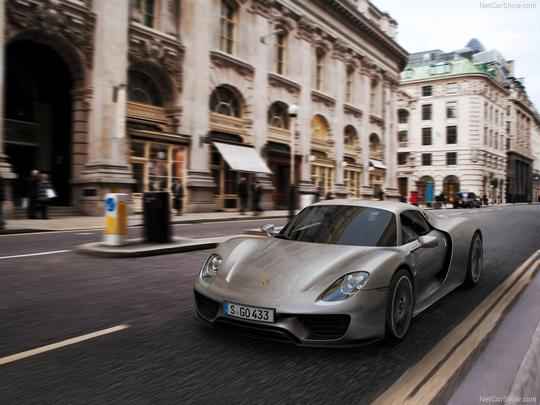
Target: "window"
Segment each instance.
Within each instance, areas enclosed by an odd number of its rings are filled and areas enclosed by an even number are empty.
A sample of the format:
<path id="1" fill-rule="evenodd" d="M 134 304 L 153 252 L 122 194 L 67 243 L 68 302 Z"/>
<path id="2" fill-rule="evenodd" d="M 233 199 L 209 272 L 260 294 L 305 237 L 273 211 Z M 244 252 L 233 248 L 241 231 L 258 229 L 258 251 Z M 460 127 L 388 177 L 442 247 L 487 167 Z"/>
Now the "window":
<path id="1" fill-rule="evenodd" d="M 422 145 L 426 146 L 428 145 L 432 145 L 432 128 L 422 128 Z"/>
<path id="2" fill-rule="evenodd" d="M 405 165 L 408 163 L 408 159 L 410 154 L 409 152 L 399 152 L 397 157 L 398 163 L 398 165 Z"/>
<path id="3" fill-rule="evenodd" d="M 499 138 L 498 133 L 495 133 L 494 138 L 494 148 L 497 149 L 498 149 L 498 142 Z"/>
<path id="4" fill-rule="evenodd" d="M 449 166 L 453 165 L 457 165 L 457 153 L 455 152 L 448 152 L 450 153 L 446 153 L 446 164 Z"/>
<path id="5" fill-rule="evenodd" d="M 285 31 L 278 33 L 276 40 L 276 72 L 281 75 L 285 74 L 286 59 L 287 41 L 287 33 Z"/>
<path id="6" fill-rule="evenodd" d="M 353 67 L 349 66 L 347 69 L 346 88 L 346 90 L 345 99 L 347 103 L 352 103 L 353 101 L 353 97 L 354 77 L 354 72 L 355 72 Z"/>
<path id="7" fill-rule="evenodd" d="M 405 79 L 409 79 L 413 77 L 414 73 L 413 69 L 408 69 L 406 70 L 405 70 L 403 74 L 404 78 Z"/>
<path id="8" fill-rule="evenodd" d="M 345 146 L 354 148 L 358 146 L 358 140 L 357 133 L 354 127 L 350 125 L 345 126 L 344 135 L 344 142 Z"/>
<path id="9" fill-rule="evenodd" d="M 322 90 L 324 85 L 325 63 L 325 55 L 326 57 L 324 50 L 320 48 L 316 50 L 316 67 L 315 88 L 318 90 Z"/>
<path id="10" fill-rule="evenodd" d="M 394 214 L 388 211 L 374 208 L 338 205 L 325 205 L 305 208 L 287 224 L 278 236 L 291 240 L 336 245 L 363 246 L 396 246 L 396 223 Z"/>
<path id="11" fill-rule="evenodd" d="M 455 126 L 447 126 L 446 130 L 447 140 L 447 144 L 457 144 L 457 127 Z"/>
<path id="12" fill-rule="evenodd" d="M 457 118 L 457 102 L 453 101 L 451 102 L 447 102 L 446 107 L 446 113 L 447 119 L 453 119 Z"/>
<path id="13" fill-rule="evenodd" d="M 420 236 L 424 235 L 430 232 L 431 228 L 427 222 L 421 214 L 415 211 L 409 210 L 411 211 L 406 211 L 400 214 L 401 228 L 401 232 L 402 244 L 406 244 L 415 240 Z"/>
<path id="14" fill-rule="evenodd" d="M 408 142 L 408 132 L 407 130 L 403 130 L 398 132 L 398 137 L 399 147 L 406 147 Z"/>
<path id="15" fill-rule="evenodd" d="M 136 7 L 140 13 L 142 18 L 142 23 L 146 26 L 153 28 L 154 26 L 154 13 L 155 7 L 154 0 L 136 0 Z"/>
<path id="16" fill-rule="evenodd" d="M 422 89 L 422 95 L 423 97 L 427 97 L 432 96 L 432 86 L 423 86 Z"/>
<path id="17" fill-rule="evenodd" d="M 235 25 L 236 13 L 236 9 L 235 5 L 231 2 L 227 0 L 222 0 L 221 9 L 221 13 L 220 50 L 229 54 L 233 54 L 234 50 Z"/>
<path id="18" fill-rule="evenodd" d="M 425 166 L 431 166 L 432 164 L 432 157 L 431 153 L 426 153 L 422 154 L 422 165 Z"/>
<path id="19" fill-rule="evenodd" d="M 431 120 L 432 118 L 432 105 L 430 104 L 425 104 L 423 105 L 422 106 L 422 120 Z"/>
<path id="20" fill-rule="evenodd" d="M 210 101 L 210 110 L 213 112 L 224 115 L 236 117 L 241 117 L 241 105 L 239 97 L 229 88 L 224 86 L 218 86 L 214 91 L 211 96 Z"/>
<path id="21" fill-rule="evenodd" d="M 268 124 L 272 127 L 285 129 L 289 129 L 289 121 L 288 108 L 287 104 L 278 101 L 273 103 L 270 107 L 268 113 Z"/>
<path id="22" fill-rule="evenodd" d="M 456 95 L 458 92 L 458 84 L 456 83 L 448 83 L 446 87 L 446 94 L 449 95 Z"/>
<path id="23" fill-rule="evenodd" d="M 163 102 L 161 94 L 158 87 L 152 78 L 151 78 L 145 74 L 135 70 L 130 70 L 128 73 L 128 84 L 127 95 L 129 101 L 139 103 L 162 107 L 163 106 Z"/>
<path id="24" fill-rule="evenodd" d="M 404 124 L 408 123 L 409 115 L 408 111 L 404 109 L 400 109 L 398 112 L 398 121 L 400 124 Z"/>

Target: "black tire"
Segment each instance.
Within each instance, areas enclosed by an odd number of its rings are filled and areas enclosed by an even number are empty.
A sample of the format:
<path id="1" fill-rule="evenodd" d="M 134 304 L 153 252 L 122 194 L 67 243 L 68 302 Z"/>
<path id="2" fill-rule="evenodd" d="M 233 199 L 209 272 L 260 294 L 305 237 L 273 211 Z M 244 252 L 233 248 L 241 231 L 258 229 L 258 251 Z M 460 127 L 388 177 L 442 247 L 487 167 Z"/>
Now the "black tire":
<path id="1" fill-rule="evenodd" d="M 471 241 L 468 257 L 466 277 L 464 283 L 465 287 L 470 288 L 474 287 L 479 283 L 483 269 L 483 241 L 481 236 L 477 231 L 473 237 Z"/>
<path id="2" fill-rule="evenodd" d="M 406 336 L 411 324 L 414 308 L 414 291 L 413 282 L 409 272 L 404 269 L 400 269 L 393 275 L 388 293 L 386 309 L 386 323 L 385 338 L 388 343 L 395 344 L 401 342 Z"/>

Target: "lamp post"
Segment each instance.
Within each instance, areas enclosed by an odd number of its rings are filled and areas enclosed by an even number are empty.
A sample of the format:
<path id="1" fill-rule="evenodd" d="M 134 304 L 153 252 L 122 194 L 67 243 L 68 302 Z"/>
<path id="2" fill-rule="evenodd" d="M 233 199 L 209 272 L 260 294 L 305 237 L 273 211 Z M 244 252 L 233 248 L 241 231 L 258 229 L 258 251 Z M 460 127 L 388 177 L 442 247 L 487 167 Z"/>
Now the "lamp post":
<path id="1" fill-rule="evenodd" d="M 296 130 L 296 118 L 298 114 L 298 106 L 293 104 L 288 107 L 289 122 L 291 134 L 290 155 L 290 175 L 289 198 L 289 221 L 291 221 L 295 215 L 296 205 L 295 166 L 295 152 Z"/>

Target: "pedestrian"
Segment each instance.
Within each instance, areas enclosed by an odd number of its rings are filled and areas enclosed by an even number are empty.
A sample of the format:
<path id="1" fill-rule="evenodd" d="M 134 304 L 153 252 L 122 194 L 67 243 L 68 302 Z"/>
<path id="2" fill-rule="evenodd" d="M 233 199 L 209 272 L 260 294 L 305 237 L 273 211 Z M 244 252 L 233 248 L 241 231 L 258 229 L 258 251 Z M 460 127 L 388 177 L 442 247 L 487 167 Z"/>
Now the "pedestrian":
<path id="1" fill-rule="evenodd" d="M 247 208 L 248 198 L 248 188 L 247 179 L 243 176 L 242 175 L 238 188 L 238 193 L 240 201 L 240 214 L 245 216 L 245 212 Z"/>
<path id="2" fill-rule="evenodd" d="M 5 189 L 4 180 L 2 176 L 2 174 L 0 171 L 0 230 L 4 229 L 5 225 L 5 223 L 3 213 L 3 206 L 5 199 Z"/>
<path id="3" fill-rule="evenodd" d="M 56 195 L 49 181 L 47 173 L 41 173 L 38 185 L 38 194 L 37 198 L 38 208 L 41 214 L 41 219 L 48 219 L 48 206 L 51 199 L 55 198 Z"/>
<path id="4" fill-rule="evenodd" d="M 416 192 L 411 192 L 410 195 L 409 201 L 411 205 L 419 206 L 418 205 L 418 193 Z"/>
<path id="5" fill-rule="evenodd" d="M 31 175 L 28 181 L 28 186 L 27 190 L 28 194 L 27 196 L 28 200 L 27 211 L 27 217 L 30 219 L 36 219 L 36 214 L 38 207 L 38 199 L 40 180 L 40 175 L 39 171 L 35 169 L 31 171 Z"/>
<path id="6" fill-rule="evenodd" d="M 173 180 L 173 184 L 171 188 L 171 191 L 173 195 L 173 206 L 176 211 L 176 215 L 178 215 L 178 216 L 182 215 L 183 207 L 183 200 L 184 194 L 183 185 L 182 181 L 176 178 Z"/>
<path id="7" fill-rule="evenodd" d="M 320 201 L 321 197 L 321 187 L 322 186 L 318 185 L 315 192 L 313 201 L 314 203 L 318 203 Z"/>
<path id="8" fill-rule="evenodd" d="M 378 195 L 379 200 L 382 200 L 380 201 L 384 200 L 384 191 L 381 189 L 380 188 Z"/>
<path id="9" fill-rule="evenodd" d="M 253 188 L 253 203 L 254 215 L 259 215 L 262 213 L 262 209 L 260 205 L 262 194 L 262 186 L 257 179 L 255 182 Z"/>
<path id="10" fill-rule="evenodd" d="M 485 193 L 482 198 L 483 205 L 487 206 L 489 202 L 488 199 L 487 195 Z"/>
<path id="11" fill-rule="evenodd" d="M 407 198 L 403 195 L 401 195 L 399 199 L 400 202 L 403 203 L 407 203 Z"/>

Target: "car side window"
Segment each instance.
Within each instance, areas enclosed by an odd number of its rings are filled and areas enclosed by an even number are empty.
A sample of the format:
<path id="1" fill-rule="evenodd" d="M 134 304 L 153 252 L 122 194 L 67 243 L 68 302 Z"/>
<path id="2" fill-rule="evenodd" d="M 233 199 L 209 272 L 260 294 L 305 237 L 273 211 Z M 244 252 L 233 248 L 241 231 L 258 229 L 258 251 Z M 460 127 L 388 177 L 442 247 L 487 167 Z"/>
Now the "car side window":
<path id="1" fill-rule="evenodd" d="M 431 228 L 423 216 L 419 213 L 415 211 L 410 210 L 403 212 L 400 216 L 401 224 L 402 244 L 408 243 L 416 239 L 420 236 L 424 235 L 430 232 Z"/>

